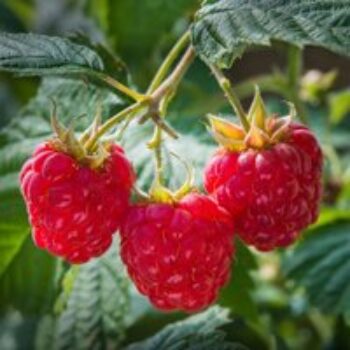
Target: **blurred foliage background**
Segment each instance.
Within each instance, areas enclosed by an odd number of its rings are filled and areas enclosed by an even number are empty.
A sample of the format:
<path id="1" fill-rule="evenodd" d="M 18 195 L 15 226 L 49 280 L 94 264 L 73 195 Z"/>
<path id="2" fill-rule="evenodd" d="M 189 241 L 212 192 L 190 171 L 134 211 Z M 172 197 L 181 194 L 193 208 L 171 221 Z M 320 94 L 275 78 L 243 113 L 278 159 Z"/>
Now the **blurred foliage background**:
<path id="1" fill-rule="evenodd" d="M 239 349 L 241 345 L 249 349 L 350 349 L 350 90 L 349 59 L 318 48 L 307 48 L 303 54 L 303 71 L 297 86 L 297 101 L 305 112 L 306 120 L 317 134 L 325 153 L 324 200 L 320 219 L 293 249 L 262 255 L 248 249 L 239 243 L 232 279 L 221 295 L 217 305 L 202 314 L 182 321 L 188 314 L 163 314 L 155 310 L 132 287 L 117 257 L 116 245 L 103 258 L 78 268 L 71 268 L 33 247 L 29 234 L 29 227 L 17 183 L 18 169 L 37 143 L 49 135 L 50 98 L 54 97 L 58 102 L 60 118 L 64 121 L 84 113 L 88 116 L 77 126 L 80 130 L 92 120 L 98 102 L 103 102 L 104 117 L 126 105 L 127 101 L 116 96 L 106 89 L 99 90 L 83 81 L 57 78 L 16 78 L 10 73 L 0 73 L 0 261 L 0 349 L 114 349 L 128 346 L 132 349 Z M 83 33 L 95 42 L 104 43 L 125 62 L 130 74 L 129 82 L 141 90 L 145 88 L 166 53 L 176 40 L 188 27 L 199 4 L 198 0 L 59 0 L 0 0 L 0 30 L 10 32 L 30 32 L 66 36 Z M 169 120 L 182 135 L 180 142 L 168 141 L 168 148 L 187 157 L 196 166 L 198 186 L 201 182 L 200 172 L 215 146 L 206 132 L 204 116 L 207 112 L 228 114 L 230 111 L 215 81 L 204 64 L 197 59 L 185 79 L 170 111 Z M 259 82 L 271 112 L 287 113 L 288 94 L 279 78 L 288 65 L 287 44 L 275 43 L 271 49 L 254 48 L 245 53 L 227 73 L 243 102 L 248 105 L 252 96 L 254 84 Z M 152 124 L 128 129 L 123 141 L 129 156 L 137 166 L 140 187 L 148 188 L 152 177 L 152 167 L 145 146 Z M 167 167 L 171 186 L 177 183 L 184 177 L 179 165 L 169 160 Z"/>

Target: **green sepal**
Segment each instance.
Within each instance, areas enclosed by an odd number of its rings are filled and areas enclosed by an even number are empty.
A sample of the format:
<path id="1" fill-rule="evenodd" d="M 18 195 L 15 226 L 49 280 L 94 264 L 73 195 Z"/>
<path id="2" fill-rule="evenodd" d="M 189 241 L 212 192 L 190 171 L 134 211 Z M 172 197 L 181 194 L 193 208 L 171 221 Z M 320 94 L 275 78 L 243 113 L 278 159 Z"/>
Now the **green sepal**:
<path id="1" fill-rule="evenodd" d="M 173 204 L 175 200 L 172 192 L 167 188 L 161 184 L 158 177 L 157 176 L 153 182 L 153 183 L 149 192 L 149 197 L 152 202 L 161 203 Z"/>
<path id="2" fill-rule="evenodd" d="M 266 108 L 263 100 L 261 96 L 260 90 L 258 86 L 255 86 L 255 95 L 249 111 L 248 114 L 248 121 L 249 121 L 251 125 L 255 125 L 259 130 L 265 131 L 265 123 L 267 116 Z"/>
<path id="3" fill-rule="evenodd" d="M 208 115 L 207 117 L 209 121 L 210 125 L 210 129 L 209 130 L 217 142 L 224 147 L 232 151 L 239 151 L 245 148 L 244 142 L 245 134 L 244 130 L 240 127 L 224 119 L 217 117 L 213 115 Z"/>

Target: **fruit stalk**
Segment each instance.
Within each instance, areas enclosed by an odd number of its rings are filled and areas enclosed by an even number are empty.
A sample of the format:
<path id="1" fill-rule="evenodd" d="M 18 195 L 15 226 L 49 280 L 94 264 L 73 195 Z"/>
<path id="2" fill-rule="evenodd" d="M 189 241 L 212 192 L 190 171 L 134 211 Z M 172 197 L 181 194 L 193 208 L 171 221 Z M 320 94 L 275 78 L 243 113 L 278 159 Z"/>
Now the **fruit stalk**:
<path id="1" fill-rule="evenodd" d="M 241 104 L 239 99 L 233 90 L 230 82 L 224 75 L 220 69 L 214 65 L 211 65 L 210 67 L 212 71 L 220 86 L 224 92 L 226 97 L 230 103 L 239 118 L 242 125 L 246 132 L 247 131 L 249 130 L 249 123 L 246 117 L 246 114 Z"/>
<path id="2" fill-rule="evenodd" d="M 147 121 L 150 116 L 156 124 L 157 124 L 172 137 L 177 138 L 176 133 L 171 134 L 169 128 L 164 128 L 166 125 L 159 116 L 163 117 L 166 113 L 167 107 L 175 93 L 178 86 L 183 77 L 187 71 L 187 70 L 195 58 L 195 51 L 193 47 L 189 46 L 181 59 L 178 64 L 170 75 L 152 94 L 150 98 L 151 99 L 150 106 L 150 112 L 145 114 L 140 120 L 139 123 L 142 124 Z"/>
<path id="3" fill-rule="evenodd" d="M 177 134 L 165 123 L 159 115 L 160 114 L 164 115 L 166 112 L 166 107 L 180 82 L 195 57 L 195 52 L 193 47 L 189 46 L 178 64 L 168 78 L 162 82 L 155 91 L 153 91 L 151 95 L 142 96 L 138 102 L 126 108 L 104 123 L 87 143 L 85 148 L 89 151 L 93 150 L 99 138 L 105 134 L 110 129 L 131 115 L 134 115 L 140 111 L 145 107 L 148 107 L 148 111 L 142 119 L 141 117 L 141 122 L 146 121 L 150 116 L 157 125 L 157 126 L 169 134 L 172 138 L 177 138 Z M 156 80 L 153 84 L 155 87 L 158 83 L 156 82 L 165 75 L 166 71 L 175 57 L 175 53 L 177 54 L 189 38 L 186 34 L 175 47 L 170 57 L 166 58 L 165 63 L 163 68 L 159 70 L 156 76 Z"/>
<path id="4" fill-rule="evenodd" d="M 175 92 L 180 82 L 187 71 L 187 70 L 195 58 L 195 51 L 193 47 L 189 46 L 178 64 L 173 71 L 166 80 L 164 80 L 162 84 L 153 92 L 152 97 L 153 101 L 159 102 L 165 97 Z"/>
<path id="5" fill-rule="evenodd" d="M 139 102 L 147 98 L 146 96 L 132 89 L 121 83 L 117 80 L 109 76 L 99 72 L 98 76 L 109 85 L 114 88 L 123 93 L 134 100 Z"/>
<path id="6" fill-rule="evenodd" d="M 190 41 L 190 33 L 188 30 L 178 41 L 171 50 L 161 65 L 153 79 L 148 89 L 147 94 L 153 93 L 160 85 L 165 78 L 168 72 L 175 61 L 179 55 Z"/>
<path id="7" fill-rule="evenodd" d="M 299 118 L 304 124 L 308 124 L 308 122 L 305 109 L 303 104 L 299 97 L 299 83 L 302 71 L 303 62 L 302 61 L 302 52 L 300 48 L 295 46 L 290 46 L 288 50 L 287 60 L 288 60 L 287 76 L 288 80 L 288 84 L 287 88 L 289 93 L 289 97 L 292 103 L 295 105 Z"/>
<path id="8" fill-rule="evenodd" d="M 132 114 L 135 114 L 141 110 L 149 103 L 146 99 L 142 101 L 138 102 L 128 107 L 106 121 L 86 144 L 86 149 L 88 152 L 93 150 L 99 138 L 102 136 L 109 130 L 116 125 L 122 121 L 128 116 Z"/>
<path id="9" fill-rule="evenodd" d="M 162 136 L 162 132 L 161 128 L 157 125 L 155 125 L 154 136 L 153 134 L 152 140 L 148 143 L 148 147 L 154 151 L 155 160 L 156 166 L 156 176 L 158 183 L 162 183 L 163 178 L 162 173 L 162 157 L 161 152 Z"/>
<path id="10" fill-rule="evenodd" d="M 130 88 L 119 81 L 110 76 L 109 75 L 102 72 L 101 72 L 90 71 L 86 73 L 91 76 L 93 78 L 100 80 L 104 82 L 111 87 L 126 95 L 127 96 L 136 101 L 141 101 L 145 99 L 146 97 L 145 95 L 138 92 Z"/>

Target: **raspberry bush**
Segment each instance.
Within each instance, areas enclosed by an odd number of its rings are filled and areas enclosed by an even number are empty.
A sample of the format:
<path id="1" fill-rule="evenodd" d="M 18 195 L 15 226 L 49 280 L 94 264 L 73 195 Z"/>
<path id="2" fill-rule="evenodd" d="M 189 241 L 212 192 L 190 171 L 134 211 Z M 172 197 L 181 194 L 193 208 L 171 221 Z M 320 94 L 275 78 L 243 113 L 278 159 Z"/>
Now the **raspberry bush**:
<path id="1" fill-rule="evenodd" d="M 6 117 L 0 120 L 0 348 L 33 349 L 267 349 L 277 347 L 295 349 L 347 349 L 349 342 L 349 248 L 346 232 L 349 225 L 348 166 L 348 90 L 334 91 L 338 72 L 307 71 L 303 64 L 304 47 L 313 46 L 322 65 L 325 49 L 339 56 L 350 56 L 348 36 L 350 5 L 347 1 L 218 0 L 214 1 L 181 0 L 174 2 L 146 0 L 59 2 L 49 11 L 43 1 L 36 16 L 18 0 L 0 4 L 0 63 L 0 69 L 24 76 L 44 76 L 39 80 L 14 78 L 7 73 L 1 81 L 0 112 Z M 266 69 L 259 45 L 280 57 L 278 69 Z M 37 88 L 39 92 L 16 114 L 16 108 Z M 263 70 L 263 75 L 247 76 L 246 67 Z M 18 94 L 18 103 L 12 104 L 11 90 Z M 67 29 L 80 33 L 62 36 Z"/>

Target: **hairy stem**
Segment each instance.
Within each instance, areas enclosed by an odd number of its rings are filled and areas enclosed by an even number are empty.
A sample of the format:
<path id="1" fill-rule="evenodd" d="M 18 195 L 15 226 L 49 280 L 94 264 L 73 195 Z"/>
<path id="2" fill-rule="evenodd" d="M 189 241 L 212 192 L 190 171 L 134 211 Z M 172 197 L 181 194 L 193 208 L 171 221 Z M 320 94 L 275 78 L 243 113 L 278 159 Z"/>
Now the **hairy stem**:
<path id="1" fill-rule="evenodd" d="M 187 70 L 195 58 L 195 52 L 193 47 L 189 46 L 181 59 L 178 64 L 168 78 L 153 92 L 152 96 L 155 101 L 161 101 L 162 98 L 170 94 L 175 92 L 180 82 L 187 71 Z"/>
<path id="2" fill-rule="evenodd" d="M 166 76 L 171 67 L 179 55 L 190 41 L 190 34 L 188 30 L 178 41 L 169 53 L 158 70 L 151 83 L 148 89 L 147 94 L 151 94 L 153 92 L 159 87 Z"/>
<path id="3" fill-rule="evenodd" d="M 288 56 L 287 54 L 288 65 L 287 69 L 288 85 L 287 89 L 288 91 L 288 96 L 291 100 L 291 102 L 295 105 L 299 118 L 303 123 L 308 124 L 308 120 L 306 111 L 304 105 L 299 96 L 299 83 L 301 76 L 303 68 L 303 58 L 302 51 L 298 46 L 291 45 L 288 49 Z"/>
<path id="4" fill-rule="evenodd" d="M 132 90 L 110 77 L 99 73 L 99 78 L 105 81 L 119 90 L 123 92 L 138 102 L 128 107 L 106 121 L 103 125 L 99 127 L 97 131 L 85 144 L 87 151 L 92 151 L 100 137 L 104 135 L 107 131 L 127 118 L 133 118 L 131 117 L 147 106 L 148 111 L 145 115 L 144 121 L 150 117 L 154 120 L 158 128 L 163 130 L 173 138 L 177 138 L 176 132 L 168 126 L 162 118 L 166 111 L 166 107 L 180 82 L 195 57 L 195 52 L 193 47 L 189 46 L 172 73 L 161 83 L 168 70 L 176 58 L 179 53 L 184 47 L 189 40 L 189 35 L 187 32 L 179 41 L 164 62 L 153 81 L 149 90 L 152 93 L 144 95 Z M 157 89 L 153 90 L 157 85 Z M 166 103 L 163 103 L 165 99 Z"/>
<path id="5" fill-rule="evenodd" d="M 103 81 L 109 85 L 110 86 L 136 101 L 140 101 L 145 100 L 146 96 L 128 87 L 110 76 L 103 73 L 95 73 L 92 75 Z"/>
<path id="6" fill-rule="evenodd" d="M 166 109 L 169 103 L 170 103 L 171 97 L 175 95 L 176 90 L 179 84 L 186 72 L 189 67 L 195 58 L 195 52 L 193 47 L 190 45 L 173 71 L 165 81 L 152 93 L 151 98 L 151 102 L 150 113 L 145 114 L 139 121 L 142 124 L 151 118 L 155 121 L 159 120 L 159 114 L 163 118 L 166 113 Z M 163 125 L 166 125 L 164 121 L 163 120 Z M 159 113 L 158 117 L 155 115 Z"/>
<path id="7" fill-rule="evenodd" d="M 162 132 L 161 128 L 157 125 L 156 125 L 154 130 L 154 134 L 152 140 L 148 143 L 149 148 L 153 149 L 155 158 L 156 168 L 156 175 L 158 183 L 162 183 L 163 181 L 162 157 L 161 149 L 162 141 Z"/>
<path id="8" fill-rule="evenodd" d="M 293 45 L 291 45 L 288 49 L 287 57 L 288 61 L 287 74 L 289 83 L 291 87 L 297 87 L 299 83 L 299 78 L 302 72 L 302 68 L 303 64 L 302 59 L 302 53 L 301 49 Z"/>
<path id="9" fill-rule="evenodd" d="M 230 81 L 225 76 L 219 68 L 213 65 L 210 66 L 210 67 L 220 86 L 224 92 L 226 97 L 230 103 L 238 117 L 239 117 L 241 123 L 245 130 L 248 131 L 249 129 L 249 123 L 246 117 L 246 114 L 243 108 L 239 99 L 235 93 L 233 89 Z"/>
<path id="10" fill-rule="evenodd" d="M 89 151 L 93 150 L 93 149 L 97 142 L 100 137 L 102 136 L 109 130 L 113 127 L 121 122 L 128 116 L 132 114 L 134 115 L 143 109 L 148 103 L 149 105 L 149 101 L 145 100 L 144 101 L 138 102 L 128 107 L 109 119 L 101 126 L 100 126 L 98 130 L 93 136 L 86 144 L 86 150 Z"/>
<path id="11" fill-rule="evenodd" d="M 158 72 L 149 89 L 152 94 L 152 100 L 154 104 L 156 113 L 150 113 L 150 115 L 156 123 L 152 140 L 150 141 L 148 145 L 154 152 L 156 167 L 155 165 L 156 174 L 154 191 L 160 189 L 156 187 L 162 185 L 163 181 L 162 152 L 162 129 L 160 122 L 164 122 L 163 119 L 166 114 L 167 107 L 179 84 L 195 57 L 195 52 L 193 47 L 189 46 L 175 68 L 167 79 L 163 80 L 169 68 L 185 45 L 189 40 L 189 34 L 184 35 L 170 53 Z"/>

